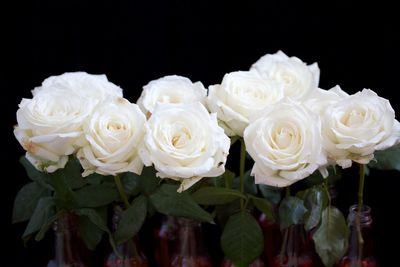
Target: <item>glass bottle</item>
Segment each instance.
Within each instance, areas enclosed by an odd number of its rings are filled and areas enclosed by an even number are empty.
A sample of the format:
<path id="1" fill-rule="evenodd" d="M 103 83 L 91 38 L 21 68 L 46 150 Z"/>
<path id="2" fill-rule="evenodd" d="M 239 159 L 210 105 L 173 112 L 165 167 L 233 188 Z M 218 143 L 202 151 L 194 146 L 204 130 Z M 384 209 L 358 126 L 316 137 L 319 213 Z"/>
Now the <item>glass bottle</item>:
<path id="1" fill-rule="evenodd" d="M 164 216 L 161 220 L 161 224 L 156 228 L 154 233 L 156 241 L 155 244 L 155 259 L 157 266 L 162 267 L 168 267 L 170 266 L 172 250 L 175 246 L 176 241 L 177 237 L 177 223 L 175 218 L 171 216 Z"/>
<path id="2" fill-rule="evenodd" d="M 271 266 L 276 267 L 318 267 L 323 266 L 310 241 L 302 224 L 297 224 L 289 227 L 284 230 L 283 234 L 282 243 L 280 247 L 280 251 L 274 258 Z"/>
<path id="3" fill-rule="evenodd" d="M 260 258 L 258 258 L 252 262 L 248 267 L 265 267 L 264 261 Z M 222 261 L 221 267 L 235 267 L 235 266 L 231 261 L 226 258 L 224 258 L 223 263 Z"/>
<path id="4" fill-rule="evenodd" d="M 349 243 L 349 247 L 347 252 L 343 258 L 339 261 L 338 267 L 378 267 L 379 265 L 375 257 L 373 252 L 372 231 L 372 221 L 371 210 L 369 206 L 364 205 L 361 211 L 360 216 L 360 223 L 362 236 L 364 241 L 363 245 L 362 250 L 359 249 L 357 228 L 356 223 L 357 221 L 358 205 L 352 205 L 349 210 L 349 214 L 347 220 L 350 231 Z M 361 255 L 358 254 L 361 252 Z"/>
<path id="5" fill-rule="evenodd" d="M 85 267 L 89 266 L 84 263 L 84 253 L 86 249 L 81 239 L 78 234 L 77 225 L 77 218 L 75 214 L 68 212 L 61 215 L 55 222 L 53 225 L 53 229 L 55 234 L 55 258 L 49 261 L 47 267 Z"/>
<path id="6" fill-rule="evenodd" d="M 183 218 L 178 218 L 177 221 L 178 228 L 177 235 L 177 239 L 176 243 L 175 250 L 172 254 L 170 265 L 172 267 L 212 267 L 212 262 L 205 248 L 203 237 L 203 234 L 200 222 L 194 220 Z"/>
<path id="7" fill-rule="evenodd" d="M 116 247 L 121 257 L 118 256 L 114 251 L 109 254 L 106 259 L 104 267 L 148 267 L 148 261 L 139 244 L 139 239 L 137 234 L 134 237 L 121 244 Z M 114 214 L 112 219 L 113 229 L 114 232 L 117 228 L 118 224 L 120 220 L 120 216 L 123 210 L 117 205 L 114 209 Z"/>
<path id="8" fill-rule="evenodd" d="M 282 235 L 281 233 L 279 224 L 277 222 L 269 220 L 265 214 L 261 213 L 258 220 L 259 223 L 263 232 L 264 240 L 264 252 L 265 258 L 268 264 L 272 266 L 273 261 L 274 263 L 275 256 L 279 254 L 280 250 L 280 245 L 282 242 Z"/>

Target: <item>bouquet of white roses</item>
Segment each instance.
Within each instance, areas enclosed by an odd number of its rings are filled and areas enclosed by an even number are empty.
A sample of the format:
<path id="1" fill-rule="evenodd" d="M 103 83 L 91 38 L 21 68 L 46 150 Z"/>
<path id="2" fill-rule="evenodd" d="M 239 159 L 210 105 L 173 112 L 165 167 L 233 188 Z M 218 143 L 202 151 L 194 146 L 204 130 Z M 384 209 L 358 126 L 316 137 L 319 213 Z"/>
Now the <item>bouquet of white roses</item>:
<path id="1" fill-rule="evenodd" d="M 18 124 L 13 133 L 27 153 L 21 160 L 32 181 L 23 187 L 16 197 L 13 218 L 14 222 L 29 220 L 23 239 L 33 236 L 39 241 L 54 221 L 65 212 L 71 212 L 79 216 L 80 232 L 88 248 L 94 249 L 104 233 L 108 233 L 111 244 L 122 243 L 137 234 L 146 219 L 155 212 L 207 222 L 224 217 L 221 245 L 226 256 L 237 266 L 247 266 L 263 252 L 262 230 L 250 210 L 255 208 L 266 214 L 269 219 L 278 221 L 283 229 L 295 224 L 303 223 L 306 230 L 315 229 L 313 236 L 317 252 L 326 266 L 331 266 L 342 257 L 347 247 L 348 232 L 343 215 L 338 209 L 330 205 L 327 182 L 335 164 L 345 169 L 357 161 L 362 167 L 376 159 L 372 167 L 385 168 L 396 168 L 395 163 L 386 155 L 399 152 L 400 125 L 389 102 L 367 89 L 350 96 L 337 86 L 329 90 L 318 89 L 319 71 L 317 64 L 307 65 L 298 58 L 279 53 L 263 56 L 247 71 L 239 71 L 226 74 L 220 84 L 210 86 L 208 90 L 199 82 L 194 83 L 182 76 L 168 76 L 149 82 L 144 88 L 136 105 L 123 98 L 121 88 L 109 82 L 104 75 L 90 75 L 86 73 L 68 73 L 46 79 L 41 86 L 32 90 L 33 98 L 21 100 L 17 115 Z M 107 225 L 107 206 L 123 202 L 125 207 L 116 231 L 112 234 Z M 238 176 L 225 168 L 230 147 L 240 143 Z M 303 179 L 314 180 L 305 189 L 294 194 L 288 190 L 284 198 L 278 188 L 285 187 Z M 246 172 L 246 162 L 255 162 L 250 170 Z M 358 204 L 363 205 L 361 193 Z"/>

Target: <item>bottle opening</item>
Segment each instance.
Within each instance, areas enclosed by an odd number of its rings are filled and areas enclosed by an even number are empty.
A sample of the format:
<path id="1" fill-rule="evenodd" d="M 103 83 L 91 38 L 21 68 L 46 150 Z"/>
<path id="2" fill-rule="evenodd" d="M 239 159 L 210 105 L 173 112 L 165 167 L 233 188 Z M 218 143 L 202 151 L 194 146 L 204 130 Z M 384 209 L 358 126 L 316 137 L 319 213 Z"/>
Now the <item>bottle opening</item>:
<path id="1" fill-rule="evenodd" d="M 366 205 L 363 205 L 360 214 L 360 223 L 364 225 L 364 226 L 372 224 L 371 209 L 369 206 Z M 349 209 L 348 223 L 351 224 L 355 223 L 356 221 L 357 215 L 359 210 L 359 206 L 357 205 L 352 205 Z"/>

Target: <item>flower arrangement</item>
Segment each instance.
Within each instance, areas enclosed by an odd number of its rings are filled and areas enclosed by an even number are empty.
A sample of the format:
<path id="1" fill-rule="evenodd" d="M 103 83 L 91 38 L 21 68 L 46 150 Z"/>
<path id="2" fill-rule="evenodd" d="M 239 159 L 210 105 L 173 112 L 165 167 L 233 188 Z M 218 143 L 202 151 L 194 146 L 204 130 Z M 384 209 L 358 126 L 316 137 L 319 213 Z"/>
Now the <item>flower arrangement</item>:
<path id="1" fill-rule="evenodd" d="M 138 233 L 146 219 L 156 212 L 168 215 L 191 218 L 205 222 L 220 222 L 218 218 L 225 217 L 221 239 L 221 246 L 226 256 L 237 266 L 247 266 L 262 253 L 264 243 L 260 226 L 250 211 L 254 208 L 266 214 L 269 220 L 278 222 L 282 229 L 301 222 L 307 231 L 312 229 L 316 250 L 325 266 L 333 266 L 347 250 L 348 231 L 344 217 L 338 209 L 331 205 L 327 183 L 340 169 L 334 167 L 348 168 L 355 162 L 361 165 L 359 203 L 361 208 L 364 179 L 366 166 L 390 169 L 396 166 L 389 156 L 400 152 L 397 145 L 400 141 L 400 125 L 389 102 L 368 88 L 350 96 L 338 86 L 328 90 L 318 88 L 319 69 L 317 64 L 307 65 L 296 57 L 289 57 L 281 51 L 261 57 L 248 71 L 231 72 L 225 75 L 220 84 L 212 85 L 207 90 L 201 82 L 194 83 L 187 78 L 179 76 L 167 76 L 150 82 L 145 86 L 136 105 L 123 98 L 122 89 L 107 80 L 106 75 L 91 75 L 83 72 L 69 73 L 50 77 L 32 91 L 32 98 L 22 100 L 19 106 L 14 134 L 27 154 L 20 160 L 31 180 L 16 195 L 13 216 L 13 222 L 29 221 L 23 236 L 24 241 L 34 236 L 39 241 L 53 223 L 66 211 L 78 215 L 81 235 L 88 249 L 95 249 L 104 234 L 108 234 L 111 246 L 127 241 Z M 107 208 L 115 203 L 124 203 L 124 209 L 117 229 L 111 233 L 107 224 Z M 238 175 L 226 168 L 230 147 L 239 145 L 240 149 Z M 294 193 L 289 191 L 290 185 L 301 180 L 308 180 L 307 187 Z M 246 163 L 255 162 L 250 170 L 246 171 Z M 285 196 L 280 190 L 287 187 Z"/>

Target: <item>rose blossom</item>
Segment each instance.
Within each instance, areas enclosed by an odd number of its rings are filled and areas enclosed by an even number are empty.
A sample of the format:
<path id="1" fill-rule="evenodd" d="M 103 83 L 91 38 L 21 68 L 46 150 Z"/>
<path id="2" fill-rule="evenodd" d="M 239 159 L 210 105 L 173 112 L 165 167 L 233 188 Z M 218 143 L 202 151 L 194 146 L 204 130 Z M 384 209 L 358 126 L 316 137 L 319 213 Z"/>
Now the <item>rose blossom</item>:
<path id="1" fill-rule="evenodd" d="M 106 75 L 95 75 L 89 74 L 85 72 L 71 72 L 56 76 L 52 76 L 48 78 L 43 81 L 42 86 L 36 88 L 31 92 L 35 96 L 38 92 L 43 91 L 66 90 L 70 92 L 73 92 L 80 96 L 84 98 L 97 100 L 100 102 L 102 102 L 110 97 L 117 96 L 122 97 L 122 89 L 114 84 L 108 81 Z"/>
<path id="2" fill-rule="evenodd" d="M 143 112 L 148 115 L 152 113 L 156 105 L 160 103 L 169 103 L 173 104 L 186 103 L 202 102 L 203 103 L 207 94 L 207 90 L 206 90 L 201 82 L 192 83 L 188 78 L 180 76 L 174 75 L 170 75 L 172 76 L 167 76 L 151 81 L 146 85 L 143 88 L 142 94 L 137 101 L 137 103 Z"/>
<path id="3" fill-rule="evenodd" d="M 266 184 L 271 186 L 284 187 L 308 176 L 320 167 L 326 164 L 326 157 L 322 149 L 321 123 L 319 117 L 315 114 L 301 105 L 296 103 L 289 99 L 284 100 L 271 107 L 267 108 L 263 111 L 249 124 L 244 133 L 244 137 L 246 148 L 248 152 L 255 162 L 251 174 L 255 176 L 256 183 Z"/>
<path id="4" fill-rule="evenodd" d="M 84 128 L 85 139 L 87 140 L 87 144 L 78 151 L 77 156 L 84 170 L 83 177 L 95 172 L 104 175 L 114 175 L 125 172 L 132 172 L 140 174 L 144 165 L 138 155 L 138 146 L 143 141 L 145 130 L 146 119 L 144 115 L 136 104 L 132 104 L 124 98 L 119 97 L 105 103 L 97 108 Z"/>
<path id="5" fill-rule="evenodd" d="M 264 109 L 264 108 L 277 102 L 283 98 L 283 91 L 281 86 L 275 82 L 263 78 L 258 74 L 254 72 L 237 71 L 225 75 L 220 85 L 214 85 L 209 87 L 209 94 L 207 98 L 207 106 L 211 112 L 216 112 L 221 125 L 225 130 L 228 135 L 232 136 L 234 135 L 243 136 L 243 132 L 249 122 L 249 117 Z"/>
<path id="6" fill-rule="evenodd" d="M 328 106 L 336 103 L 340 100 L 348 96 L 348 94 L 341 89 L 338 85 L 328 90 L 321 89 L 319 88 L 311 95 L 310 95 L 309 99 L 305 100 L 303 104 L 308 108 L 314 112 L 320 115 L 322 115 Z"/>
<path id="7" fill-rule="evenodd" d="M 307 99 L 318 87 L 320 71 L 318 67 L 317 63 L 307 65 L 298 58 L 296 57 L 289 57 L 281 51 L 274 54 L 267 54 L 262 57 L 252 65 L 251 70 L 256 72 L 265 78 L 275 81 L 283 85 L 285 96 L 292 98 L 293 100 L 300 101 Z"/>
<path id="8" fill-rule="evenodd" d="M 17 113 L 17 120 L 18 124 L 14 131 L 16 138 L 27 152 L 26 157 L 37 169 L 48 172 L 53 172 L 58 169 L 64 167 L 68 159 L 67 156 L 73 154 L 82 144 L 83 140 L 82 135 L 83 125 L 91 113 L 95 106 L 113 96 L 121 96 L 122 92 L 121 88 L 107 81 L 106 75 L 91 75 L 84 72 L 75 72 L 71 73 L 67 73 L 57 76 L 52 76 L 43 81 L 42 86 L 36 88 L 32 91 L 33 99 L 23 99 L 20 104 Z"/>
<path id="9" fill-rule="evenodd" d="M 374 92 L 368 89 L 364 90 L 353 95 L 348 96 L 327 108 L 323 114 L 322 121 L 323 123 L 322 130 L 324 138 L 324 146 L 328 153 L 329 159 L 335 162 L 344 168 L 351 166 L 353 161 L 363 164 L 367 164 L 373 157 L 374 150 L 383 150 L 392 146 L 398 143 L 400 139 L 400 124 L 395 118 L 395 113 L 388 100 L 380 97 Z"/>
<path id="10" fill-rule="evenodd" d="M 222 174 L 225 170 L 224 166 L 226 161 L 230 145 L 230 140 L 225 134 L 222 128 L 218 126 L 216 114 L 210 114 L 200 102 L 189 104 L 166 104 L 158 105 L 155 109 L 147 124 L 147 132 L 145 138 L 144 144 L 140 152 L 140 156 L 146 166 L 154 165 L 157 171 L 157 175 L 162 178 L 169 178 L 181 181 L 181 185 L 178 191 L 180 192 L 187 189 L 203 177 L 214 177 Z"/>
<path id="11" fill-rule="evenodd" d="M 44 90 L 36 93 L 32 99 L 22 99 L 17 112 L 17 118 L 18 126 L 15 127 L 14 132 L 17 139 L 26 151 L 26 158 L 39 170 L 45 171 L 49 173 L 64 167 L 68 159 L 68 155 L 73 154 L 82 142 L 82 126 L 98 102 L 94 100 L 86 99 L 82 98 L 73 91 L 63 90 Z"/>

